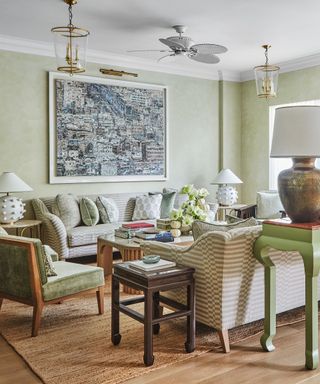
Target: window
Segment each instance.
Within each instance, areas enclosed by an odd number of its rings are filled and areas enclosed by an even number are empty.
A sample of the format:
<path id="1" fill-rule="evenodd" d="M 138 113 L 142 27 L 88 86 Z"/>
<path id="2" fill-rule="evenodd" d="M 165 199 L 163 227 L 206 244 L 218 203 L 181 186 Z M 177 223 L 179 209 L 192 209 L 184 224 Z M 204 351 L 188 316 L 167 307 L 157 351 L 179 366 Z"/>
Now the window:
<path id="1" fill-rule="evenodd" d="M 282 170 L 290 168 L 292 166 L 292 162 L 291 158 L 269 158 L 269 190 L 277 190 L 278 188 L 277 183 L 277 179 L 279 174 Z M 269 151 L 270 153 L 272 141 L 275 112 L 277 108 L 288 106 L 312 105 L 316 105 L 320 106 L 320 100 L 312 100 L 308 101 L 278 105 L 269 107 Z M 320 165 L 320 159 L 317 159 L 316 164 L 318 168 Z"/>

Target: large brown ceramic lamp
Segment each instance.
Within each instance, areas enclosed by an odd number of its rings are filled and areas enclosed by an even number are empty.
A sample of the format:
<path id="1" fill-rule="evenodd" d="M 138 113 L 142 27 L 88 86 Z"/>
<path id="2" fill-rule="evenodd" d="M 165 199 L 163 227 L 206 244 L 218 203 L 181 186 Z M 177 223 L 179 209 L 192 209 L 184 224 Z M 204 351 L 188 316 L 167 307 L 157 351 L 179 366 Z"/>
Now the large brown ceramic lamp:
<path id="1" fill-rule="evenodd" d="M 281 201 L 286 212 L 289 217 L 294 223 L 303 222 L 320 222 L 320 170 L 315 167 L 315 159 L 320 156 L 320 106 L 297 106 L 278 108 L 276 111 L 271 152 L 270 157 L 293 157 L 293 164 L 292 168 L 282 171 L 278 177 L 278 188 Z"/>

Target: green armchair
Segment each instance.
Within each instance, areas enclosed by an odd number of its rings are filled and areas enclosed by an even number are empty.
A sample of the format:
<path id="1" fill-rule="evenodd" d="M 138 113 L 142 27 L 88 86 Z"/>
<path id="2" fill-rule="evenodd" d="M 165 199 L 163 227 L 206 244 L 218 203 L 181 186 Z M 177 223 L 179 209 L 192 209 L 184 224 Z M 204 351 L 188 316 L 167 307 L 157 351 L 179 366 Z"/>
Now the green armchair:
<path id="1" fill-rule="evenodd" d="M 47 304 L 56 303 L 86 291 L 95 291 L 97 298 L 99 314 L 104 314 L 104 276 L 102 268 L 61 261 L 53 261 L 53 266 L 57 276 L 47 276 L 45 264 L 43 245 L 40 240 L 13 236 L 0 235 L 0 309 L 4 299 L 16 301 L 33 306 L 32 336 L 37 336 L 40 325 L 43 307 Z"/>

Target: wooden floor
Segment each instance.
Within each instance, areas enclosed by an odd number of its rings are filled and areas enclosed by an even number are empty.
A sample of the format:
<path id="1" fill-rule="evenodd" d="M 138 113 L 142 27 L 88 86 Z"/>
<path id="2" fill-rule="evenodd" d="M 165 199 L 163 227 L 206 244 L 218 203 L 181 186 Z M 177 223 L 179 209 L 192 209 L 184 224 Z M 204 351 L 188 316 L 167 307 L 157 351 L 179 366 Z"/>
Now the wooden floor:
<path id="1" fill-rule="evenodd" d="M 166 368 L 159 369 L 151 373 L 125 382 L 129 384 L 180 384 L 191 384 L 195 383 L 208 384 L 240 384 L 250 383 L 295 384 L 299 383 L 308 384 L 320 384 L 320 369 L 308 372 L 304 368 L 304 322 L 278 328 L 275 343 L 276 349 L 273 353 L 262 352 L 259 343 L 259 335 L 252 337 L 233 346 L 230 354 L 210 352 Z M 5 341 L 1 336 L 0 338 L 0 384 L 32 384 L 41 382 L 31 371 L 22 360 Z"/>

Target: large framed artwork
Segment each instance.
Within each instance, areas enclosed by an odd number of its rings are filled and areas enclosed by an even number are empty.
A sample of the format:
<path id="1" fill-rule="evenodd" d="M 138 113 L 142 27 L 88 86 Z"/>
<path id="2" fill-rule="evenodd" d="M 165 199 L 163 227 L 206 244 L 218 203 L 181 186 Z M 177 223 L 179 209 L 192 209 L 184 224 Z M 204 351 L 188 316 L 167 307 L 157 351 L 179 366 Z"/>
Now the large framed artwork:
<path id="1" fill-rule="evenodd" d="M 50 120 L 49 143 L 49 183 L 76 183 L 166 180 L 168 164 L 167 143 L 167 88 L 162 86 L 84 76 L 73 76 L 49 72 L 49 116 Z"/>

